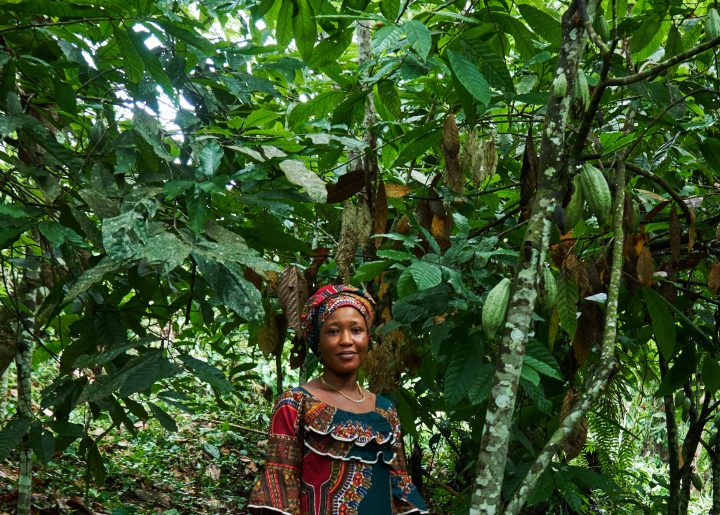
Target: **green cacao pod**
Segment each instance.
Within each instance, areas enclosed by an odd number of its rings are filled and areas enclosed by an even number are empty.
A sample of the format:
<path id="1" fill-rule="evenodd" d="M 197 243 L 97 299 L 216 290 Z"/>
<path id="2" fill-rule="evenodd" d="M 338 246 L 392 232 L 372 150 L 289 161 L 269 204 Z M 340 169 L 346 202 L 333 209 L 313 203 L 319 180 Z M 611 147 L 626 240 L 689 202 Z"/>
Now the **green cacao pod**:
<path id="1" fill-rule="evenodd" d="M 692 401 L 689 397 L 685 397 L 682 404 L 682 419 L 683 421 L 687 421 L 689 417 L 689 413 Z"/>
<path id="2" fill-rule="evenodd" d="M 588 163 L 584 163 L 580 175 L 580 181 L 584 198 L 593 214 L 595 215 L 599 223 L 603 224 L 607 222 L 609 218 L 612 201 L 611 193 L 607 182 L 601 170 Z"/>
<path id="3" fill-rule="evenodd" d="M 608 41 L 611 35 L 610 32 L 610 28 L 608 22 L 603 14 L 598 13 L 595 18 L 593 25 L 594 28 L 599 37 L 604 41 Z"/>
<path id="4" fill-rule="evenodd" d="M 509 302 L 511 282 L 510 278 L 504 278 L 489 292 L 484 303 L 482 313 L 482 322 L 485 333 L 488 338 L 493 338 L 497 330 L 503 323 Z"/>
<path id="5" fill-rule="evenodd" d="M 574 190 L 569 202 L 565 208 L 565 216 L 566 230 L 569 230 L 575 227 L 579 221 L 583 218 L 584 204 L 585 202 L 579 176 L 573 178 Z"/>
<path id="6" fill-rule="evenodd" d="M 549 310 L 557 303 L 557 284 L 554 276 L 552 272 L 549 268 L 543 268 L 543 287 L 540 294 L 540 302 L 543 308 Z"/>
<path id="7" fill-rule="evenodd" d="M 714 424 L 716 427 L 720 427 L 720 412 L 716 414 L 714 418 Z"/>
<path id="8" fill-rule="evenodd" d="M 691 476 L 691 480 L 694 487 L 700 492 L 703 488 L 703 482 L 701 477 L 697 471 L 693 471 L 692 475 Z"/>
<path id="9" fill-rule="evenodd" d="M 552 83 L 553 89 L 553 93 L 556 97 L 560 97 L 564 96 L 567 92 L 567 79 L 564 72 L 560 72 L 555 78 Z"/>
<path id="10" fill-rule="evenodd" d="M 590 95 L 588 82 L 585 74 L 582 69 L 578 71 L 574 87 L 574 91 L 573 95 L 575 99 L 581 100 L 583 107 L 588 105 L 590 101 Z"/>

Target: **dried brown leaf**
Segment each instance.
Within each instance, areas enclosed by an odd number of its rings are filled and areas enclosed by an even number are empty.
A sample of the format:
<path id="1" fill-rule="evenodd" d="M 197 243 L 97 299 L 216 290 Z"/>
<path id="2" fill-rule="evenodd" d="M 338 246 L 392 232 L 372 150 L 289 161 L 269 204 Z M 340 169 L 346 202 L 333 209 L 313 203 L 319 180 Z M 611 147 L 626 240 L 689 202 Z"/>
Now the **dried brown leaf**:
<path id="1" fill-rule="evenodd" d="M 695 211 L 691 207 L 688 211 L 689 211 L 690 215 L 690 219 L 688 223 L 688 253 L 690 253 L 694 247 L 694 245 L 696 238 L 696 222 Z"/>
<path id="2" fill-rule="evenodd" d="M 347 173 L 339 177 L 338 181 L 334 184 L 326 184 L 327 198 L 327 203 L 336 203 L 346 200 L 360 191 L 365 184 L 365 171 L 361 168 Z"/>
<path id="3" fill-rule="evenodd" d="M 708 277 L 708 286 L 711 291 L 716 295 L 720 289 L 720 263 L 715 263 L 711 268 Z"/>
<path id="4" fill-rule="evenodd" d="M 338 266 L 338 273 L 343 280 L 349 281 L 350 277 L 350 267 L 354 260 L 356 251 L 358 246 L 363 247 L 370 235 L 373 227 L 372 219 L 367 202 L 363 201 L 354 204 L 350 201 L 346 201 L 343 211 L 340 239 L 336 253 L 335 260 Z"/>
<path id="5" fill-rule="evenodd" d="M 587 267 L 587 263 L 585 261 L 581 261 L 572 269 L 579 292 L 581 298 L 591 295 L 594 292 L 591 284 L 590 277 Z"/>
<path id="6" fill-rule="evenodd" d="M 406 185 L 401 184 L 389 183 L 385 183 L 384 186 L 385 190 L 385 194 L 387 198 L 401 198 L 406 196 L 413 191 L 411 187 Z"/>
<path id="7" fill-rule="evenodd" d="M 677 205 L 673 203 L 669 220 L 669 242 L 672 259 L 674 263 L 680 262 L 681 256 L 682 231 L 677 211 Z"/>
<path id="8" fill-rule="evenodd" d="M 575 403 L 576 395 L 573 387 L 569 386 L 563 398 L 559 419 L 560 424 L 570 412 Z"/>
<path id="9" fill-rule="evenodd" d="M 395 227 L 395 232 L 400 233 L 398 234 L 408 235 L 410 229 L 409 220 L 406 215 L 402 215 L 399 219 Z"/>
<path id="10" fill-rule="evenodd" d="M 584 302 L 582 308 L 582 313 L 578 320 L 578 326 L 572 342 L 572 349 L 578 364 L 582 367 L 594 347 L 600 344 L 602 338 L 604 326 L 604 315 L 602 310 L 598 304 L 593 302 Z"/>
<path id="11" fill-rule="evenodd" d="M 281 339 L 280 329 L 277 322 L 275 314 L 270 312 L 266 317 L 262 327 L 261 326 L 257 333 L 257 340 L 258 346 L 265 356 L 268 356 L 277 352 L 279 346 L 281 347 L 280 337 Z"/>
<path id="12" fill-rule="evenodd" d="M 445 120 L 443 133 L 441 143 L 441 145 L 445 158 L 457 159 L 460 148 L 459 133 L 454 114 L 450 113 Z"/>
<path id="13" fill-rule="evenodd" d="M 374 204 L 373 229 L 373 233 L 378 234 L 382 234 L 386 232 L 388 212 L 388 206 L 386 194 L 386 190 L 382 181 L 380 179 L 377 189 Z M 379 248 L 383 242 L 383 238 L 377 237 L 374 241 L 376 248 Z"/>
<path id="14" fill-rule="evenodd" d="M 582 451 L 587 440 L 588 424 L 587 419 L 584 415 L 573 429 L 571 433 L 565 442 L 563 447 L 566 459 L 569 461 L 578 456 Z"/>
<path id="15" fill-rule="evenodd" d="M 302 335 L 302 324 L 300 318 L 305 302 L 309 295 L 308 288 L 302 273 L 294 266 L 288 265 L 283 272 L 277 292 L 279 301 L 289 325 L 298 335 Z"/>
<path id="16" fill-rule="evenodd" d="M 654 279 L 655 267 L 651 253 L 648 247 L 643 247 L 643 248 L 638 257 L 636 269 L 637 276 L 640 283 L 645 286 L 652 286 Z"/>
<path id="17" fill-rule="evenodd" d="M 416 207 L 415 212 L 415 217 L 418 224 L 422 227 L 429 231 L 431 229 L 432 219 L 433 214 L 431 210 L 429 201 L 424 199 L 419 201 Z"/>

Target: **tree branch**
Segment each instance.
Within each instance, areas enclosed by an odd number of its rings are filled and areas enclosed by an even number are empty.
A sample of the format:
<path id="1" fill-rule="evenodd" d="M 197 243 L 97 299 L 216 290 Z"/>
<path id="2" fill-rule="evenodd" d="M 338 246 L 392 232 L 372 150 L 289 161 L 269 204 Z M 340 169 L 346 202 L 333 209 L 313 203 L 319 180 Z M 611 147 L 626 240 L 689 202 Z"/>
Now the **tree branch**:
<path id="1" fill-rule="evenodd" d="M 622 77 L 615 78 L 607 80 L 603 85 L 604 87 L 629 85 L 643 80 L 656 77 L 666 70 L 707 50 L 720 45 L 720 37 L 716 37 L 708 41 L 689 50 L 676 55 L 660 63 L 655 67 L 642 72 L 637 73 Z"/>
<path id="2" fill-rule="evenodd" d="M 598 48 L 604 56 L 612 51 L 599 36 L 594 29 L 588 13 L 585 0 L 577 0 L 577 5 L 584 25 L 589 37 Z"/>

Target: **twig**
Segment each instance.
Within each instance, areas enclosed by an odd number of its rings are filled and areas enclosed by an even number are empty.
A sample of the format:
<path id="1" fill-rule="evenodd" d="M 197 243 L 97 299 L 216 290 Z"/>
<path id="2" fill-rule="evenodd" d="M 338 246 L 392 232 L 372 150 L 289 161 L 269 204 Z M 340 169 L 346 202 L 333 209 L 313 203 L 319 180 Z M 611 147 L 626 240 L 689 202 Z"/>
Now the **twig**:
<path id="1" fill-rule="evenodd" d="M 448 485 L 442 482 L 438 479 L 432 476 L 427 470 L 423 469 L 422 471 L 424 476 L 428 478 L 433 484 L 443 489 L 447 492 L 454 497 L 456 497 L 460 494 L 458 492 Z"/>

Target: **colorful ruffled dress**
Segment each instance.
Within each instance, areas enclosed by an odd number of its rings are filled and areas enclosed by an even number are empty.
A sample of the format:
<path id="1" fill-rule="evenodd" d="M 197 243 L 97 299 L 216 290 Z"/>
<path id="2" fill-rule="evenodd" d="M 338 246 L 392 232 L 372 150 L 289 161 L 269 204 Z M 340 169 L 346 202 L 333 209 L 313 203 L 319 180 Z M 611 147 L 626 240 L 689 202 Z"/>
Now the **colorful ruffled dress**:
<path id="1" fill-rule="evenodd" d="M 322 402 L 300 386 L 284 392 L 274 407 L 270 425 L 266 467 L 251 493 L 249 507 L 253 513 L 267 511 L 293 515 L 379 515 L 428 513 L 425 504 L 408 475 L 397 413 L 391 401 L 377 394 L 375 410 L 358 414 L 339 409 Z"/>

